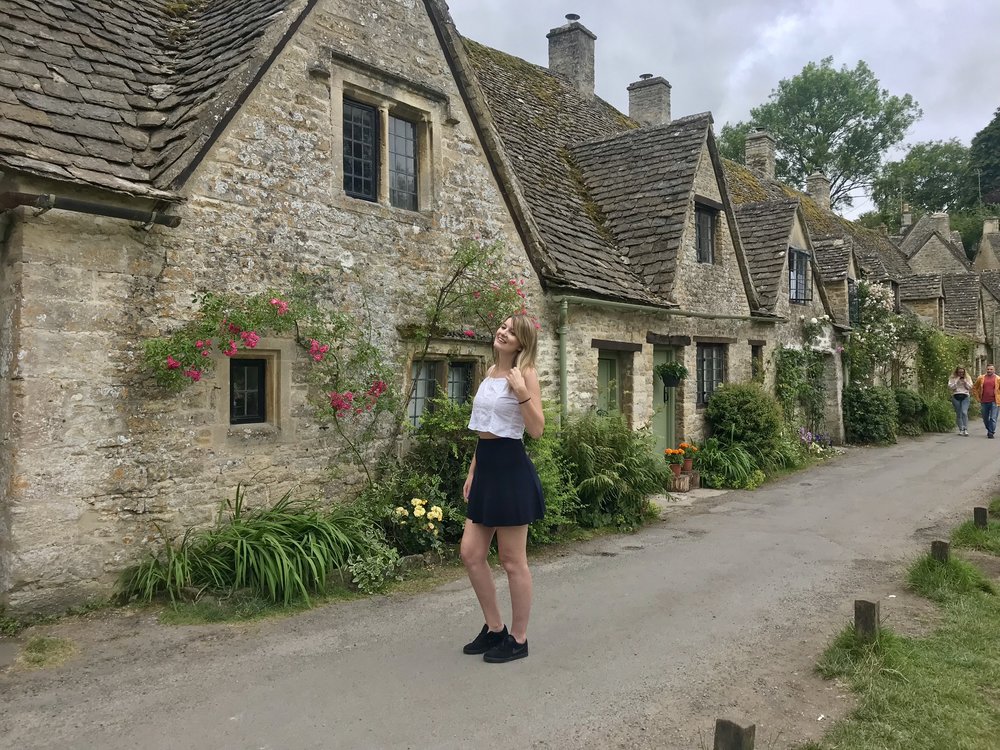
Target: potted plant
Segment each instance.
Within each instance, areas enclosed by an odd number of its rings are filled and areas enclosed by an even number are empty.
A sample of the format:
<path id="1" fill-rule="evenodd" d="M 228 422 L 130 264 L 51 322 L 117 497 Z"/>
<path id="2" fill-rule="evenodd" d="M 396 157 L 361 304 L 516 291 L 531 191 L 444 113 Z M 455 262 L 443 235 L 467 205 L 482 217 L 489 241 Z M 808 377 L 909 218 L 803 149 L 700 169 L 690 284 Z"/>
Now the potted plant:
<path id="1" fill-rule="evenodd" d="M 669 465 L 671 470 L 675 476 L 679 476 L 681 472 L 682 466 L 684 459 L 684 450 L 680 448 L 668 448 L 664 450 L 664 456 Z"/>
<path id="2" fill-rule="evenodd" d="M 683 364 L 677 361 L 670 361 L 654 366 L 654 371 L 661 380 L 665 387 L 675 387 L 681 383 L 688 375 L 688 370 Z"/>
<path id="3" fill-rule="evenodd" d="M 695 444 L 686 442 L 680 442 L 679 447 L 683 452 L 683 456 L 682 471 L 686 473 L 692 471 L 693 467 L 693 462 L 695 455 L 698 451 L 698 448 Z"/>

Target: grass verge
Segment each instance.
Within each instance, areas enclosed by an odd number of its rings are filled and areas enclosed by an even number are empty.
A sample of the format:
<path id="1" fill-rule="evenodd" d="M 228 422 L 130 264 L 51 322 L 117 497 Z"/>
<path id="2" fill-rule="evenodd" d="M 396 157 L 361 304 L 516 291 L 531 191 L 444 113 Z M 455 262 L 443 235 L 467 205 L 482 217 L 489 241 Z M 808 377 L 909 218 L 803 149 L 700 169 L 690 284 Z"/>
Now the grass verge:
<path id="1" fill-rule="evenodd" d="M 28 668 L 35 669 L 56 666 L 64 662 L 76 651 L 72 642 L 62 638 L 42 636 L 35 636 L 28 641 L 18 658 L 18 664 Z"/>
<path id="2" fill-rule="evenodd" d="M 990 553 L 994 555 L 1000 555 L 1000 521 L 988 521 L 987 527 L 983 528 L 977 527 L 973 521 L 967 521 L 953 531 L 951 537 L 951 542 L 954 547 L 961 547 L 974 549 Z"/>
<path id="3" fill-rule="evenodd" d="M 820 743 L 811 743 L 800 750 L 938 750 L 979 750 L 999 746 L 1000 724 L 1000 598 L 993 593 L 994 588 L 978 569 L 958 559 L 942 564 L 925 557 L 910 569 L 908 584 L 915 592 L 941 603 L 943 624 L 927 638 L 907 638 L 884 629 L 873 643 L 861 643 L 850 626 L 840 633 L 818 662 L 817 670 L 827 678 L 839 678 L 849 683 L 858 698 L 858 706 L 850 716 L 833 726 Z"/>

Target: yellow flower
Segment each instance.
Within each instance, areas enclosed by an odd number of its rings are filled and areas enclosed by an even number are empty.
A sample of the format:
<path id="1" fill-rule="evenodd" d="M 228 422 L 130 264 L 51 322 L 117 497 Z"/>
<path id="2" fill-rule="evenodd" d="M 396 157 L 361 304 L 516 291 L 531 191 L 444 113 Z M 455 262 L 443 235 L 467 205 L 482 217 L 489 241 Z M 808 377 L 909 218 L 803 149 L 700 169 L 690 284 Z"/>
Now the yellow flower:
<path id="1" fill-rule="evenodd" d="M 434 505 L 427 514 L 428 519 L 440 521 L 443 520 L 443 513 L 442 509 L 438 506 Z"/>
<path id="2" fill-rule="evenodd" d="M 405 507 L 401 506 L 397 506 L 394 511 L 397 516 L 408 516 L 408 511 Z"/>
<path id="3" fill-rule="evenodd" d="M 417 505 L 413 511 L 413 515 L 418 518 L 424 516 L 426 513 L 425 509 L 421 506 Z"/>
<path id="4" fill-rule="evenodd" d="M 411 505 L 415 507 L 422 505 L 424 501 L 418 498 L 414 498 L 412 499 L 411 500 Z"/>
<path id="5" fill-rule="evenodd" d="M 432 531 L 435 530 L 435 527 L 433 523 L 428 523 L 427 525 L 427 529 Z"/>

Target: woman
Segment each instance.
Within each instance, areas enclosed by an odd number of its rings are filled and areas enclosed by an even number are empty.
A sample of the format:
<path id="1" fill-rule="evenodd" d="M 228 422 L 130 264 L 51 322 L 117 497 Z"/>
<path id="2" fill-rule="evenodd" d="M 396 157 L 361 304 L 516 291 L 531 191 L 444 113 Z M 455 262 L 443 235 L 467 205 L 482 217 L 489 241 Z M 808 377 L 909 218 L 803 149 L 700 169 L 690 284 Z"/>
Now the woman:
<path id="1" fill-rule="evenodd" d="M 527 629 L 532 596 L 532 581 L 526 554 L 528 524 L 544 516 L 545 508 L 540 482 L 522 442 L 525 430 L 535 439 L 542 435 L 544 423 L 539 384 L 535 365 L 537 336 L 534 324 L 526 315 L 515 315 L 503 322 L 493 339 L 494 362 L 480 386 L 474 399 L 469 428 L 479 433 L 479 441 L 462 491 L 469 507 L 461 544 L 461 557 L 483 612 L 485 623 L 479 635 L 462 650 L 468 654 L 482 654 L 486 662 L 501 663 L 528 656 Z M 487 557 L 494 533 L 497 537 L 500 562 L 508 578 L 512 608 L 511 627 L 509 633 L 500 613 L 494 581 Z"/>
<path id="2" fill-rule="evenodd" d="M 954 371 L 948 382 L 948 387 L 952 394 L 952 401 L 956 414 L 958 434 L 962 436 L 968 436 L 968 411 L 973 384 L 964 367 L 958 366 Z"/>

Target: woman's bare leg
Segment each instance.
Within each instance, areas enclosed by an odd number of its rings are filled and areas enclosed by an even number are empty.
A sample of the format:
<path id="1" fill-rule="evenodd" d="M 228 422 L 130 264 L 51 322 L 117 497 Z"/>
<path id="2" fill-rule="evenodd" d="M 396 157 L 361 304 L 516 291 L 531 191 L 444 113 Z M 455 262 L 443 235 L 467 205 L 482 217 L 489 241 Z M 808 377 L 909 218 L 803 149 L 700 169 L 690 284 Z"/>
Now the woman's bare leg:
<path id="1" fill-rule="evenodd" d="M 500 527 L 496 528 L 500 561 L 508 577 L 512 608 L 512 620 L 510 632 L 519 643 L 525 643 L 532 598 L 532 577 L 528 566 L 526 548 L 528 525 L 513 527 Z"/>
<path id="2" fill-rule="evenodd" d="M 489 630 L 496 632 L 503 628 L 503 620 L 499 609 L 494 579 L 487 560 L 490 544 L 497 529 L 477 524 L 466 518 L 465 525 L 460 547 L 460 555 L 480 605 Z"/>

